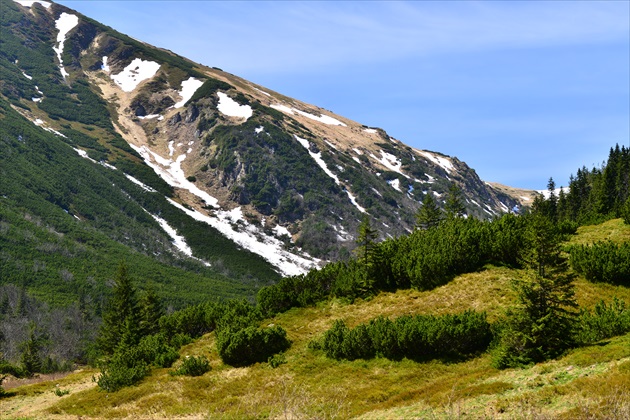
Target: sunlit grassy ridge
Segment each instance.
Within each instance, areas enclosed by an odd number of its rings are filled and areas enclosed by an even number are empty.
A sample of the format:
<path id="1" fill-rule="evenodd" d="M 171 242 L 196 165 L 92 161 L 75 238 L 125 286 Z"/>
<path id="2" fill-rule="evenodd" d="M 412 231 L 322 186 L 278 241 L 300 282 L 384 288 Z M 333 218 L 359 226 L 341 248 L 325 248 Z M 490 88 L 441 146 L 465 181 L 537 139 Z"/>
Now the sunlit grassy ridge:
<path id="1" fill-rule="evenodd" d="M 286 362 L 274 369 L 266 362 L 243 368 L 234 368 L 222 364 L 216 350 L 214 332 L 181 349 L 180 356 L 205 355 L 210 361 L 213 370 L 198 378 L 168 375 L 171 369 L 157 369 L 139 385 L 108 394 L 101 391 L 91 382 L 91 372 L 83 372 L 58 381 L 22 387 L 12 390 L 16 395 L 0 401 L 0 416 L 10 418 L 74 418 L 78 415 L 99 418 L 349 418 L 451 418 L 455 417 L 530 418 L 624 418 L 630 414 L 630 335 L 618 337 L 593 345 L 572 350 L 561 358 L 524 369 L 498 370 L 492 367 L 488 353 L 461 363 L 394 361 L 381 358 L 341 362 L 326 358 L 323 353 L 308 348 L 308 343 L 331 327 L 334 320 L 343 319 L 351 327 L 380 315 L 395 317 L 405 314 L 443 314 L 460 312 L 467 309 L 486 311 L 491 322 L 495 321 L 516 298 L 509 282 L 523 273 L 508 268 L 488 266 L 481 271 L 459 276 L 449 283 L 431 291 L 406 290 L 393 293 L 381 293 L 372 299 L 349 302 L 332 300 L 307 308 L 295 308 L 262 323 L 279 325 L 286 329 L 293 346 L 284 355 Z M 608 302 L 615 296 L 630 303 L 630 289 L 620 286 L 590 283 L 578 277 L 576 283 L 578 304 L 591 309 L 601 298 Z M 600 225 L 581 228 L 570 243 L 585 243 L 602 238 L 624 241 L 630 233 L 630 228 L 615 220 Z M 57 383 L 71 393 L 58 398 L 53 392 Z"/>

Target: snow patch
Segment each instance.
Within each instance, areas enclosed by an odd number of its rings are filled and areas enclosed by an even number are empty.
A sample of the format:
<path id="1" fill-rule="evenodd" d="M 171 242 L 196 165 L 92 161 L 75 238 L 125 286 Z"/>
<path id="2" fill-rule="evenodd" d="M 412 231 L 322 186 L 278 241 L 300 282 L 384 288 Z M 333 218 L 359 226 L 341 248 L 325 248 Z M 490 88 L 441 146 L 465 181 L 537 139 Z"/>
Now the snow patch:
<path id="1" fill-rule="evenodd" d="M 362 130 L 366 133 L 371 134 L 376 134 L 377 132 L 377 130 L 369 128 L 367 129 Z"/>
<path id="2" fill-rule="evenodd" d="M 363 155 L 363 153 L 360 149 L 356 148 L 353 148 L 352 150 L 359 155 Z"/>
<path id="3" fill-rule="evenodd" d="M 338 150 L 337 146 L 333 144 L 327 140 L 324 140 L 325 143 L 331 147 L 336 150 Z"/>
<path id="4" fill-rule="evenodd" d="M 103 56 L 102 59 L 102 63 L 103 63 L 101 67 L 102 70 L 109 73 L 110 72 L 110 68 L 107 63 L 108 62 L 108 58 L 107 56 Z"/>
<path id="5" fill-rule="evenodd" d="M 160 64 L 150 61 L 146 61 L 136 57 L 120 74 L 110 76 L 121 89 L 126 92 L 131 92 L 143 81 L 151 78 L 156 74 L 160 67 Z"/>
<path id="6" fill-rule="evenodd" d="M 186 158 L 185 154 L 178 156 L 176 160 L 168 159 L 162 157 L 145 146 L 140 147 L 130 144 L 131 147 L 142 156 L 146 164 L 154 170 L 165 182 L 174 187 L 184 189 L 188 191 L 202 200 L 208 205 L 214 207 L 218 207 L 218 200 L 199 188 L 191 182 L 187 180 L 185 174 L 181 168 L 181 164 Z"/>
<path id="7" fill-rule="evenodd" d="M 172 227 L 163 219 L 153 214 L 149 213 L 158 223 L 161 227 L 171 238 L 173 242 L 173 245 L 177 248 L 183 253 L 189 257 L 193 256 L 192 250 L 187 244 L 184 237 L 180 235 L 178 235 L 176 230 Z"/>
<path id="8" fill-rule="evenodd" d="M 276 236 L 280 237 L 285 236 L 289 236 L 287 237 L 291 238 L 291 235 L 287 228 L 279 225 L 276 225 L 272 230 L 275 232 Z"/>
<path id="9" fill-rule="evenodd" d="M 63 12 L 54 24 L 59 31 L 56 41 L 57 41 L 57 46 L 52 48 L 57 54 L 59 65 L 60 71 L 64 79 L 69 75 L 63 66 L 62 55 L 67 34 L 76 26 L 78 25 L 79 20 L 77 16 L 73 15 Z"/>
<path id="10" fill-rule="evenodd" d="M 253 112 L 252 108 L 248 105 L 240 105 L 226 94 L 222 92 L 218 92 L 219 102 L 217 109 L 223 114 L 227 116 L 234 117 L 243 118 L 246 120 L 252 116 Z"/>
<path id="11" fill-rule="evenodd" d="M 79 155 L 80 156 L 84 158 L 89 160 L 94 163 L 98 163 L 95 160 L 89 157 L 86 151 L 80 149 L 74 148 L 73 148 Z"/>
<path id="12" fill-rule="evenodd" d="M 284 243 L 277 238 L 264 235 L 258 228 L 252 225 L 247 225 L 246 229 L 238 231 L 234 230 L 231 225 L 228 214 L 230 212 L 220 211 L 216 212 L 217 217 L 211 217 L 194 210 L 191 210 L 170 199 L 166 199 L 173 205 L 194 219 L 205 223 L 215 228 L 225 236 L 239 245 L 262 257 L 277 268 L 283 275 L 290 276 L 302 274 L 311 269 L 316 268 L 320 260 L 314 259 L 310 259 L 292 254 L 284 249 Z"/>
<path id="13" fill-rule="evenodd" d="M 322 169 L 326 174 L 334 180 L 337 185 L 342 185 L 338 178 L 334 173 L 330 171 L 326 164 L 323 160 L 321 156 L 321 152 L 317 153 L 313 153 L 310 149 L 308 140 L 300 138 L 296 135 L 294 135 L 297 141 L 307 150 L 309 154 L 316 162 Z M 350 193 L 347 188 L 344 188 L 350 199 L 353 205 L 362 212 L 366 214 L 366 209 L 362 207 L 356 202 L 356 198 Z"/>
<path id="14" fill-rule="evenodd" d="M 271 104 L 270 107 L 285 113 L 292 115 L 298 114 L 313 120 L 329 125 L 343 126 L 347 126 L 346 124 L 332 117 L 323 114 L 319 116 L 315 115 L 299 110 L 295 108 L 291 108 L 281 104 Z"/>
<path id="15" fill-rule="evenodd" d="M 448 158 L 440 156 L 424 151 L 418 151 L 418 153 L 424 156 L 428 159 L 442 168 L 449 173 L 455 169 L 452 163 Z"/>
<path id="16" fill-rule="evenodd" d="M 203 81 L 197 79 L 191 76 L 188 80 L 182 82 L 181 86 L 181 90 L 179 94 L 182 98 L 182 100 L 176 103 L 173 107 L 175 108 L 179 108 L 183 107 L 186 102 L 190 99 L 201 85 L 203 85 Z"/>
<path id="17" fill-rule="evenodd" d="M 22 73 L 27 79 L 32 80 L 33 78 L 33 77 L 27 74 L 23 71 L 22 72 Z"/>
<path id="18" fill-rule="evenodd" d="M 44 121 L 38 118 L 32 121 L 36 126 L 37 126 L 60 137 L 67 138 L 65 135 L 49 127 L 46 127 Z"/>
<path id="19" fill-rule="evenodd" d="M 269 93 L 257 88 L 254 88 L 254 89 L 263 94 L 267 96 L 272 96 Z"/>
<path id="20" fill-rule="evenodd" d="M 379 161 L 381 164 L 390 170 L 401 174 L 407 176 L 401 172 L 402 162 L 394 155 L 381 150 L 381 158 Z"/>
<path id="21" fill-rule="evenodd" d="M 255 133 L 259 134 L 263 132 L 264 131 L 264 127 L 262 126 L 258 126 L 260 127 L 255 128 Z"/>
<path id="22" fill-rule="evenodd" d="M 157 192 L 156 190 L 148 186 L 130 175 L 125 173 L 125 177 L 127 177 L 130 181 L 139 186 L 143 189 L 148 192 Z"/>
<path id="23" fill-rule="evenodd" d="M 141 116 L 136 117 L 140 119 L 142 120 L 147 119 L 154 119 L 163 120 L 164 118 L 162 115 L 158 114 L 149 114 L 151 115 Z"/>
<path id="24" fill-rule="evenodd" d="M 317 153 L 311 152 L 309 148 L 309 144 L 308 140 L 300 138 L 296 135 L 294 135 L 296 139 L 302 146 L 306 148 L 309 154 L 324 171 L 327 175 L 333 179 L 337 185 L 341 185 L 341 184 L 337 176 L 331 171 L 329 169 L 326 164 L 323 160 L 321 156 L 321 152 Z"/>
<path id="25" fill-rule="evenodd" d="M 361 161 L 355 156 L 354 156 L 351 158 L 357 162 L 357 163 L 361 164 Z"/>
<path id="26" fill-rule="evenodd" d="M 359 205 L 357 201 L 356 202 L 356 197 L 349 191 L 346 189 L 344 189 L 353 205 L 361 212 L 363 213 L 367 213 L 366 209 Z"/>
<path id="27" fill-rule="evenodd" d="M 547 200 L 548 198 L 549 200 L 550 194 L 549 190 L 536 190 L 536 192 L 543 195 L 543 197 Z M 561 187 L 559 188 L 557 188 L 553 191 L 556 198 L 559 196 L 560 192 L 563 188 Z"/>
<path id="28" fill-rule="evenodd" d="M 400 180 L 398 179 L 394 179 L 386 182 L 393 188 L 398 191 L 402 192 L 400 188 Z"/>

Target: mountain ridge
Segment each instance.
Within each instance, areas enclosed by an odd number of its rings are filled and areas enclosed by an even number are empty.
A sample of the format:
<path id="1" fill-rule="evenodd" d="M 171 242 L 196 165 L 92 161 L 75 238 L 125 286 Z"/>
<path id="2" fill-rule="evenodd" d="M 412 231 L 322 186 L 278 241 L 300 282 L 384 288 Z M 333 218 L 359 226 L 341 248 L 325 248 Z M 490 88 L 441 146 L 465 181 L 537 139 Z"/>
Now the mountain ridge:
<path id="1" fill-rule="evenodd" d="M 354 246 L 353 235 L 363 214 L 368 213 L 382 238 L 410 232 L 415 226 L 414 216 L 425 193 L 431 192 L 442 205 L 451 183 L 460 187 L 469 215 L 488 219 L 527 203 L 483 182 L 472 169 L 458 159 L 435 152 L 414 149 L 391 137 L 382 129 L 368 127 L 323 109 L 283 95 L 216 68 L 206 67 L 170 52 L 130 38 L 54 2 L 12 2 L 24 8 L 48 31 L 48 45 L 54 44 L 49 54 L 58 67 L 58 80 L 72 91 L 93 92 L 93 102 L 108 112 L 95 119 L 97 142 L 107 148 L 108 138 L 117 144 L 123 139 L 130 146 L 98 154 L 91 148 L 75 148 L 115 167 L 128 166 L 121 157 L 150 166 L 170 188 L 172 205 L 181 205 L 192 217 L 220 228 L 223 234 L 241 237 L 239 244 L 269 259 L 271 255 L 281 255 L 271 263 L 283 274 L 294 274 L 319 265 L 325 260 L 343 259 Z M 52 112 L 46 90 L 35 84 L 41 76 L 34 73 L 34 96 L 23 93 L 12 105 L 25 116 L 59 135 L 64 124 L 88 130 L 89 117 L 77 122 Z M 149 176 L 129 173 L 154 190 L 157 185 Z M 31 108 L 30 114 L 15 103 Z"/>

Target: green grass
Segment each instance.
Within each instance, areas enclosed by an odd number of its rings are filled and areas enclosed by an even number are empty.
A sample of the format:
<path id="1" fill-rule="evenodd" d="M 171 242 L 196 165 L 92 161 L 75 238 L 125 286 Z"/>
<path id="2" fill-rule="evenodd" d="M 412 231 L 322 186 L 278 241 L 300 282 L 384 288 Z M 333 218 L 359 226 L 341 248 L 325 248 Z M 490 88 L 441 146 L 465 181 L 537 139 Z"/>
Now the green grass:
<path id="1" fill-rule="evenodd" d="M 496 320 L 516 298 L 509 286 L 510 280 L 521 274 L 518 270 L 489 266 L 482 271 L 459 276 L 449 283 L 431 291 L 406 290 L 393 293 L 382 293 L 368 300 L 358 300 L 352 304 L 339 300 L 323 302 L 314 307 L 292 309 L 262 323 L 283 326 L 293 344 L 285 354 L 286 363 L 273 368 L 266 362 L 243 368 L 233 368 L 222 363 L 216 351 L 214 334 L 208 334 L 181 349 L 181 356 L 206 356 L 210 362 L 212 371 L 195 378 L 169 375 L 169 369 L 157 369 L 139 385 L 108 394 L 98 390 L 87 373 L 78 381 L 70 377 L 59 386 L 71 394 L 53 400 L 36 413 L 44 417 L 91 416 L 101 418 L 152 416 L 156 417 L 233 418 L 452 418 L 456 417 L 525 418 L 627 417 L 630 411 L 630 335 L 620 336 L 589 346 L 574 349 L 558 359 L 522 369 L 498 370 L 492 367 L 490 354 L 486 354 L 460 363 L 396 361 L 379 358 L 370 360 L 336 361 L 326 358 L 322 352 L 310 350 L 307 344 L 328 329 L 335 319 L 343 319 L 351 327 L 380 315 L 395 317 L 404 314 L 445 314 L 471 309 L 488 312 L 490 320 Z M 576 281 L 578 302 L 589 308 L 600 299 L 608 300 L 615 296 L 630 302 L 630 291 L 624 287 L 590 283 L 580 278 Z M 572 241 L 584 239 L 580 235 L 604 236 L 614 225 L 621 235 L 629 229 L 613 220 L 598 227 L 583 228 Z M 35 392 L 53 390 L 54 384 L 25 387 L 12 399 L 36 398 Z M 0 401 L 0 416 L 6 413 Z"/>

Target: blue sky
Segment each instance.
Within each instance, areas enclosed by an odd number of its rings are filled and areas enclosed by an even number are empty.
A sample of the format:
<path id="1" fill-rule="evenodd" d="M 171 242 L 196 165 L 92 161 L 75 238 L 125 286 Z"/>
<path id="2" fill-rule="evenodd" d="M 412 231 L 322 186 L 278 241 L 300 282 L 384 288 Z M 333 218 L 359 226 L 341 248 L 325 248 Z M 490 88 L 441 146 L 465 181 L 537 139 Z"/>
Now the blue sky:
<path id="1" fill-rule="evenodd" d="M 60 0 L 65 5 L 133 37 L 170 50 L 204 64 L 217 67 L 281 93 L 326 109 L 369 126 L 382 127 L 392 136 L 414 147 L 446 153 L 467 162 L 483 179 L 521 188 L 544 189 L 551 175 L 558 185 L 567 185 L 569 176 L 582 166 L 599 166 L 615 143 L 630 145 L 630 1 L 388 1 L 151 1 L 84 1 Z"/>

